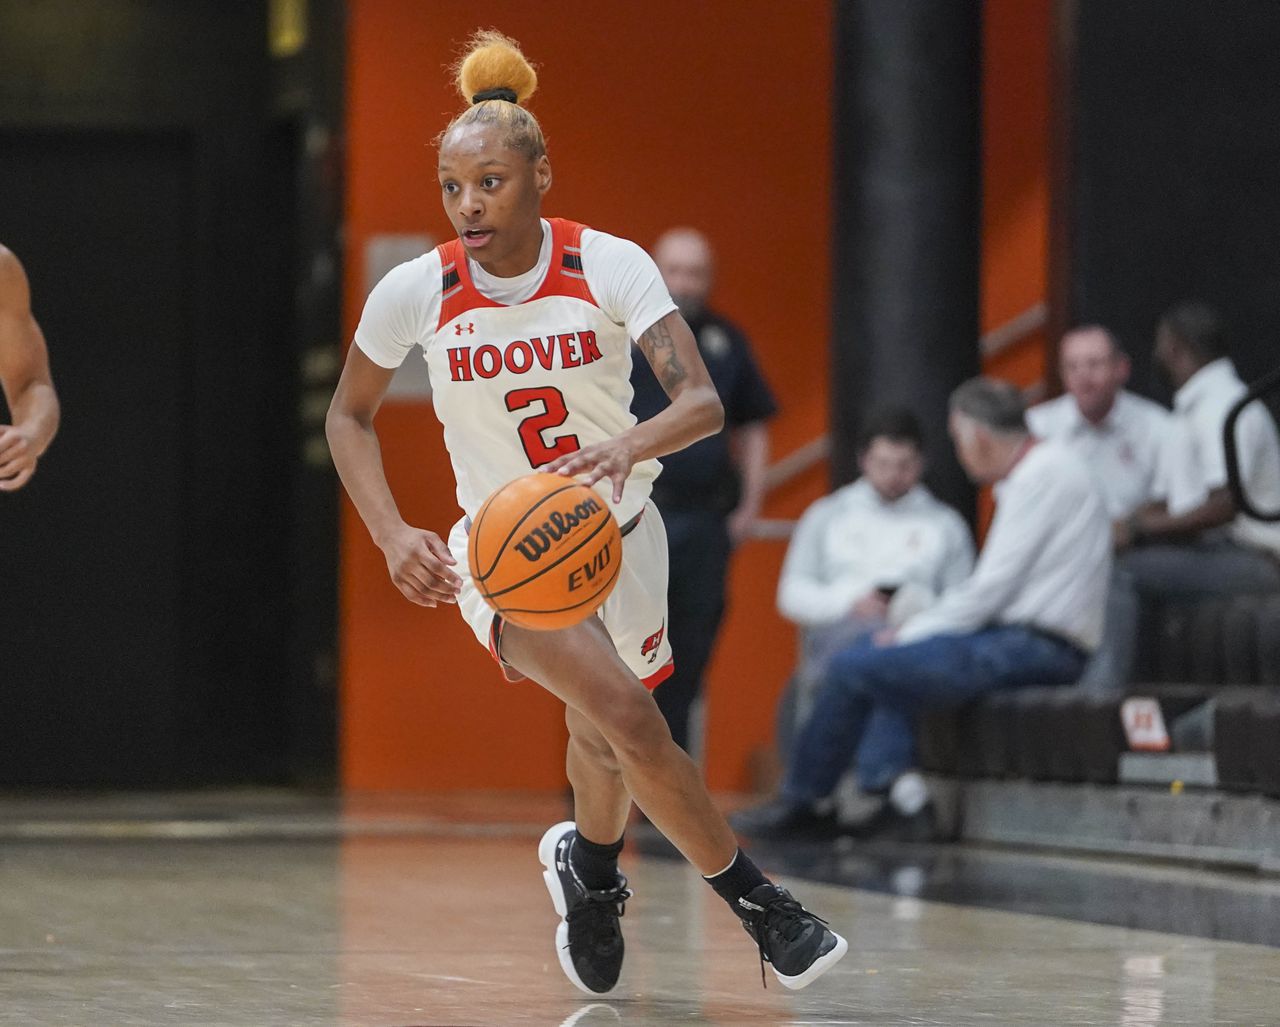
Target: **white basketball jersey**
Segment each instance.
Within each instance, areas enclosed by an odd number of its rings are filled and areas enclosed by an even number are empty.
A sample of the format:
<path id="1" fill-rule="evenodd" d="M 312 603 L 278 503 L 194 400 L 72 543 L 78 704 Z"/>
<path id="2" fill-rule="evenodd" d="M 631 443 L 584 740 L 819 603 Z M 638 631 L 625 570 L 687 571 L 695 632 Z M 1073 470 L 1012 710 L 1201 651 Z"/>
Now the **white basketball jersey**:
<path id="1" fill-rule="evenodd" d="M 464 246 L 456 239 L 437 247 L 441 268 L 439 315 L 434 334 L 423 342 L 435 406 L 456 478 L 459 505 L 472 518 L 493 490 L 565 454 L 615 436 L 637 423 L 631 411 L 631 342 L 627 328 L 611 319 L 596 302 L 583 271 L 581 243 L 583 225 L 549 218 L 552 238 L 551 264 L 543 283 L 529 300 L 508 307 L 483 295 L 471 280 Z M 641 511 L 661 466 L 656 459 L 635 464 L 614 514 L 622 524 Z M 612 484 L 606 479 L 596 487 L 606 499 L 611 498 Z"/>

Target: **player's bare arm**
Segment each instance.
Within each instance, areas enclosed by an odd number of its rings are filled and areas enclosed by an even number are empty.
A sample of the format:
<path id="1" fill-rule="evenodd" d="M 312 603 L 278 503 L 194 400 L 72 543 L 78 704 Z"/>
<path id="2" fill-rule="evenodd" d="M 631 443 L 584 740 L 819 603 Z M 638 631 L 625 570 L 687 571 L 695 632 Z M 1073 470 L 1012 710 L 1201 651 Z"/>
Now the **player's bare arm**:
<path id="1" fill-rule="evenodd" d="M 613 482 L 613 501 L 621 501 L 625 481 L 635 463 L 680 450 L 720 430 L 724 422 L 723 407 L 697 347 L 693 334 L 679 313 L 674 310 L 645 331 L 637 341 L 672 403 L 660 413 L 616 437 L 559 458 L 544 468 L 548 471 L 580 476 L 585 483 L 592 484 L 607 477 Z"/>
<path id="2" fill-rule="evenodd" d="M 352 345 L 326 419 L 326 433 L 333 459 L 342 481 L 375 543 L 383 551 L 393 583 L 408 600 L 427 607 L 454 602 L 462 581 L 451 568 L 456 563 L 447 546 L 436 533 L 412 527 L 402 518 L 387 482 L 373 422 L 394 372 L 372 362 L 358 347 Z"/>
<path id="3" fill-rule="evenodd" d="M 60 409 L 51 376 L 45 339 L 31 311 L 29 283 L 21 264 L 11 252 L 0 245 L 0 381 L 12 418 L 12 424 L 0 424 L 0 491 L 15 491 L 25 485 L 35 472 L 38 461 L 50 444 L 59 426 Z"/>

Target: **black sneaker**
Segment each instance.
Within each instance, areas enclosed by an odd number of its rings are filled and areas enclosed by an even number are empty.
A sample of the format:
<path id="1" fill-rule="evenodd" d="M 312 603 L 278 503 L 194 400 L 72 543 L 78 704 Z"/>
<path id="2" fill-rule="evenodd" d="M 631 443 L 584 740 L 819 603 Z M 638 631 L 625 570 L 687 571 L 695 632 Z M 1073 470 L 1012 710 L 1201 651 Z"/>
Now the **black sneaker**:
<path id="1" fill-rule="evenodd" d="M 571 853 L 578 836 L 574 821 L 566 821 L 549 828 L 542 838 L 539 847 L 539 857 L 546 869 L 543 876 L 561 920 L 556 933 L 556 948 L 562 968 L 574 985 L 587 994 L 607 993 L 616 985 L 623 961 L 624 945 L 619 922 L 626 900 L 631 897 L 626 878 L 619 873 L 615 886 L 604 891 L 585 888 L 572 866 Z"/>
<path id="2" fill-rule="evenodd" d="M 737 911 L 747 932 L 757 941 L 761 959 L 762 983 L 764 979 L 763 963 L 767 961 L 782 984 L 791 989 L 803 989 L 828 970 L 847 953 L 847 941 L 827 927 L 825 921 L 808 911 L 783 888 L 770 884 L 755 887 L 746 897 L 738 899 Z"/>
<path id="3" fill-rule="evenodd" d="M 838 835 L 838 827 L 834 813 L 816 813 L 809 803 L 798 803 L 780 798 L 732 814 L 727 818 L 731 826 L 737 832 L 759 839 L 832 839 Z"/>

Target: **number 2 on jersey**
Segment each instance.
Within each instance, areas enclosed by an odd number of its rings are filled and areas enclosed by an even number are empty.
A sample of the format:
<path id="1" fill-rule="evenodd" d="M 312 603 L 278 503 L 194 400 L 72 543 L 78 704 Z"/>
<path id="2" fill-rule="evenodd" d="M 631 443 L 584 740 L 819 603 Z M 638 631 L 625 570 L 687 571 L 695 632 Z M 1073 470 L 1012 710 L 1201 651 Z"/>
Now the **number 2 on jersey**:
<path id="1" fill-rule="evenodd" d="M 518 430 L 524 450 L 532 468 L 536 469 L 565 454 L 577 451 L 580 447 L 577 435 L 563 435 L 552 439 L 549 447 L 544 440 L 543 431 L 561 426 L 569 416 L 563 395 L 558 388 L 547 386 L 512 390 L 505 395 L 506 408 L 512 412 L 524 409 L 541 401 L 544 410 L 527 417 L 519 423 Z"/>

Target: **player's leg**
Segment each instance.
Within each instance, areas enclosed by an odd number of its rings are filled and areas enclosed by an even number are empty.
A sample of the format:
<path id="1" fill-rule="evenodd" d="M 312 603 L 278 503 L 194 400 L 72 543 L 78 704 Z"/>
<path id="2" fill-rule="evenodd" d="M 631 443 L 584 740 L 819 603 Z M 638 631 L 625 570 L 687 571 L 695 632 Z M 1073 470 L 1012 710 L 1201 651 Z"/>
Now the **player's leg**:
<path id="1" fill-rule="evenodd" d="M 651 695 L 619 657 L 603 625 L 594 617 L 581 624 L 555 632 L 535 632 L 507 624 L 502 637 L 502 659 L 552 692 L 586 719 L 608 744 L 626 789 L 648 817 L 704 875 L 717 873 L 731 861 L 737 848 L 735 836 L 708 796 L 695 764 L 675 743 Z M 589 763 L 600 758 L 584 744 L 576 755 Z M 585 779 L 594 783 L 601 777 L 597 771 Z"/>
<path id="2" fill-rule="evenodd" d="M 567 773 L 574 795 L 574 815 L 578 830 L 585 837 L 603 843 L 621 838 L 629 816 L 632 801 L 622 776 L 621 768 L 607 740 L 575 707 L 566 706 L 566 724 L 569 730 L 566 764 Z"/>
<path id="3" fill-rule="evenodd" d="M 695 765 L 675 743 L 650 693 L 619 657 L 610 636 L 597 618 L 557 632 L 534 632 L 507 626 L 502 638 L 502 658 L 577 710 L 608 745 L 608 753 L 586 733 L 576 758 L 602 765 L 588 769 L 581 779 L 585 788 L 607 787 L 607 761 L 615 760 L 624 786 L 654 824 L 685 854 L 741 919 L 784 985 L 803 988 L 832 966 L 847 951 L 846 941 L 801 907 L 786 891 L 771 884 L 739 848 L 729 827 L 710 799 Z M 592 808 L 603 809 L 609 800 L 598 802 L 594 796 L 582 796 Z"/>
<path id="4" fill-rule="evenodd" d="M 577 710 L 566 706 L 566 721 L 570 734 L 566 760 L 568 776 L 574 792 L 574 820 L 554 825 L 544 834 L 538 853 L 545 868 L 544 879 L 561 920 L 556 933 L 556 950 L 565 973 L 575 985 L 587 993 L 604 993 L 614 988 L 620 973 L 625 949 L 619 919 L 630 893 L 626 878 L 619 873 L 617 860 L 623 845 L 623 833 L 631 804 L 616 757 L 604 736 Z"/>

